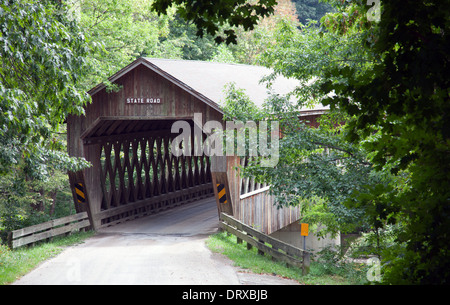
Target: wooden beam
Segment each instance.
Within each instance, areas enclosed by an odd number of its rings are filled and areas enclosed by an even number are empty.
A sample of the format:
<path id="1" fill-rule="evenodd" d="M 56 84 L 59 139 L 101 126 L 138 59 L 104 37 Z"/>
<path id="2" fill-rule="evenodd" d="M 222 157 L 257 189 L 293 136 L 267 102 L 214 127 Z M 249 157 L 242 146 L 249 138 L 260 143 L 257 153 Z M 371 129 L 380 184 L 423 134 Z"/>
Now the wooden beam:
<path id="1" fill-rule="evenodd" d="M 166 136 L 172 134 L 170 129 L 166 129 L 162 130 L 158 130 L 144 131 L 133 133 L 115 135 L 103 136 L 88 138 L 84 139 L 83 142 L 84 145 L 90 145 L 103 143 L 108 142 L 113 142 L 117 141 L 121 142 L 128 139 L 136 139 L 145 137 Z M 173 134 L 173 137 L 177 136 L 179 134 Z"/>

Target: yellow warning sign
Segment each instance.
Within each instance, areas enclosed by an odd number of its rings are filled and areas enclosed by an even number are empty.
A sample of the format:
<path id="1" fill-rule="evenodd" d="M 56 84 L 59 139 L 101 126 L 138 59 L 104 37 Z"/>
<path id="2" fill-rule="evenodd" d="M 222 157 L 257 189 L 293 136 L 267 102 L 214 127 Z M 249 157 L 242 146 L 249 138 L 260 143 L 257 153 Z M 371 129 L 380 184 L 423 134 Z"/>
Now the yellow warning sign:
<path id="1" fill-rule="evenodd" d="M 309 224 L 305 223 L 301 223 L 301 236 L 308 236 L 309 232 Z"/>
<path id="2" fill-rule="evenodd" d="M 217 188 L 218 194 L 219 202 L 222 203 L 226 204 L 227 202 L 226 192 L 225 185 L 223 184 L 217 184 Z"/>
<path id="3" fill-rule="evenodd" d="M 86 199 L 85 200 L 85 195 L 83 185 L 82 183 L 76 183 L 75 186 L 75 190 L 78 202 L 81 203 L 85 203 Z"/>

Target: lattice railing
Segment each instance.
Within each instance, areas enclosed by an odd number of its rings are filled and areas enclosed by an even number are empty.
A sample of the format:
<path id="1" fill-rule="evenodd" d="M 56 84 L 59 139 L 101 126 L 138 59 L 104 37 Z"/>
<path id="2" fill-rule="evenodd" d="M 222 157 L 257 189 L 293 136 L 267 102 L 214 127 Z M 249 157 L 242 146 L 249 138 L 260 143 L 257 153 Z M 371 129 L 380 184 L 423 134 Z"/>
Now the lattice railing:
<path id="1" fill-rule="evenodd" d="M 161 136 L 139 136 L 133 139 L 124 139 L 101 142 L 101 186 L 103 193 L 102 211 L 127 204 L 201 185 L 211 183 L 210 162 L 208 156 L 174 156 L 171 152 L 171 135 Z"/>

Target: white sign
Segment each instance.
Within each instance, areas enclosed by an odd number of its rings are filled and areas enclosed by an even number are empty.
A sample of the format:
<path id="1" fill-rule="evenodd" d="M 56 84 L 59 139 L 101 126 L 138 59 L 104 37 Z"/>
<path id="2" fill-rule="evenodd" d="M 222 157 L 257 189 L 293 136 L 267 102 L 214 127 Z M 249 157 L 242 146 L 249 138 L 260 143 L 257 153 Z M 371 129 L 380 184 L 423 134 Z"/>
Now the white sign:
<path id="1" fill-rule="evenodd" d="M 159 98 L 131 98 L 131 97 L 126 99 L 126 104 L 159 104 L 161 103 L 161 99 Z"/>

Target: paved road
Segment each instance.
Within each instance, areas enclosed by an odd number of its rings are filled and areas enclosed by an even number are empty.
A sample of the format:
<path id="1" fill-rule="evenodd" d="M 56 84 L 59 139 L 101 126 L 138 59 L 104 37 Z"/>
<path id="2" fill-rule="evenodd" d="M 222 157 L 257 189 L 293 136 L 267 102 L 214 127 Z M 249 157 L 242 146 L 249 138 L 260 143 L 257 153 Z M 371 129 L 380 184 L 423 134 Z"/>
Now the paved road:
<path id="1" fill-rule="evenodd" d="M 15 282 L 16 285 L 29 285 L 38 284 L 61 285 L 97 284 L 108 285 L 118 284 L 149 285 L 175 285 L 179 284 L 198 285 L 275 284 L 297 284 L 296 282 L 269 275 L 259 275 L 243 272 L 233 265 L 231 261 L 219 254 L 212 253 L 205 245 L 205 240 L 207 236 L 217 231 L 218 225 L 217 209 L 214 199 L 207 199 L 165 211 L 157 215 L 153 215 L 100 230 L 95 236 L 76 246 L 70 247 L 54 258 L 47 261 L 31 272 Z"/>

